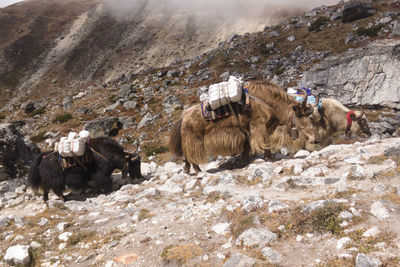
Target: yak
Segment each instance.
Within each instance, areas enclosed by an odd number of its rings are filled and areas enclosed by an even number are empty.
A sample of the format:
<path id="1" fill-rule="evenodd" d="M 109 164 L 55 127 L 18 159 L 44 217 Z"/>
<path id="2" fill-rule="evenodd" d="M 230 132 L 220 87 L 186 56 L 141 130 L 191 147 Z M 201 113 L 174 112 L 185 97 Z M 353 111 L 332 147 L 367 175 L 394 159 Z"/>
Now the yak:
<path id="1" fill-rule="evenodd" d="M 293 132 L 297 132 L 306 138 L 309 143 L 317 143 L 319 140 L 317 122 L 312 105 L 307 104 L 307 95 L 305 94 L 304 101 L 300 103 L 288 95 L 282 88 L 268 81 L 251 81 L 247 86 L 250 96 L 251 108 L 234 116 L 214 121 L 206 121 L 202 117 L 200 104 L 191 107 L 184 111 L 181 117 L 175 124 L 170 134 L 169 146 L 171 153 L 176 157 L 184 157 L 185 164 L 184 171 L 188 174 L 192 163 L 196 173 L 200 171 L 199 164 L 207 162 L 210 157 L 215 157 L 219 155 L 227 156 L 241 154 L 243 162 L 248 162 L 251 154 L 262 154 L 266 150 L 277 151 L 281 146 L 293 143 Z"/>
<path id="2" fill-rule="evenodd" d="M 350 138 L 352 134 L 365 138 L 371 137 L 371 132 L 368 124 L 368 120 L 363 111 L 355 111 L 351 110 L 346 107 L 339 101 L 333 98 L 322 98 L 319 107 L 317 106 L 313 107 L 320 113 L 321 117 L 319 128 L 319 133 L 321 140 L 320 146 L 325 147 L 331 143 L 331 137 L 334 133 L 339 132 L 344 132 L 347 137 Z M 307 145 L 306 147 L 313 150 L 314 145 Z"/>
<path id="3" fill-rule="evenodd" d="M 28 183 L 36 193 L 40 188 L 43 192 L 43 198 L 45 202 L 48 200 L 48 194 L 51 189 L 58 197 L 65 199 L 62 192 L 68 187 L 77 190 L 85 188 L 89 180 L 93 180 L 96 184 L 98 193 L 108 193 L 112 191 L 112 182 L 110 176 L 115 169 L 122 169 L 122 176 L 125 178 L 128 172 L 131 178 L 139 182 L 142 178 L 140 167 L 140 156 L 136 153 L 130 153 L 124 152 L 123 148 L 114 140 L 108 137 L 100 137 L 90 139 L 86 142 L 85 153 L 90 155 L 91 160 L 87 163 L 81 162 L 69 168 L 63 169 L 61 162 L 61 157 L 58 152 L 45 152 L 38 155 L 29 169 L 28 178 Z"/>

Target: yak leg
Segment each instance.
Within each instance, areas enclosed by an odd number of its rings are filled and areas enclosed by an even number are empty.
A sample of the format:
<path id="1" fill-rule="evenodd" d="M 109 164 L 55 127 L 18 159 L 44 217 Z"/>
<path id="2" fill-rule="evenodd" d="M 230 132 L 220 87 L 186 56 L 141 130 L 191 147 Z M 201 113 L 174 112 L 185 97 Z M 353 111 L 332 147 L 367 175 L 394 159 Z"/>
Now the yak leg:
<path id="1" fill-rule="evenodd" d="M 112 191 L 112 182 L 110 176 L 107 176 L 105 171 L 101 170 L 97 170 L 93 175 L 92 177 L 96 184 L 97 188 L 97 192 L 100 194 L 101 194 L 103 190 L 106 195 Z"/>
<path id="2" fill-rule="evenodd" d="M 236 167 L 242 168 L 246 166 L 250 163 L 250 147 L 248 141 L 247 141 L 244 147 L 244 151 L 242 152 L 241 156 L 237 165 L 239 165 Z"/>
<path id="3" fill-rule="evenodd" d="M 47 202 L 48 198 L 48 192 L 49 194 L 48 190 L 44 189 L 43 198 L 44 202 Z"/>
<path id="4" fill-rule="evenodd" d="M 201 173 L 201 170 L 199 166 L 200 165 L 194 164 L 192 164 L 193 167 L 197 175 L 200 171 Z"/>
<path id="5" fill-rule="evenodd" d="M 184 173 L 189 174 L 190 170 L 190 164 L 187 160 L 186 157 L 184 161 L 185 165 L 183 171 L 184 169 Z"/>

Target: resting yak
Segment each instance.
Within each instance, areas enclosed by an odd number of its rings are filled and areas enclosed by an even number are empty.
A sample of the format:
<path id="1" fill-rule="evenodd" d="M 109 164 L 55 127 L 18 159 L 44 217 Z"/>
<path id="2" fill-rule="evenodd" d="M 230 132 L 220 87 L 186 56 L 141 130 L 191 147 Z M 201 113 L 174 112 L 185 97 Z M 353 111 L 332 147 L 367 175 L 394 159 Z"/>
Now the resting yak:
<path id="1" fill-rule="evenodd" d="M 243 162 L 247 162 L 251 153 L 263 154 L 267 149 L 274 153 L 284 145 L 289 146 L 295 142 L 292 132 L 298 132 L 310 143 L 315 143 L 319 141 L 318 129 L 313 107 L 306 103 L 307 99 L 306 93 L 303 102 L 298 102 L 291 97 L 281 88 L 274 84 L 264 81 L 255 81 L 248 84 L 251 103 L 251 108 L 238 114 L 238 117 L 233 116 L 215 121 L 207 121 L 202 118 L 200 105 L 196 105 L 184 111 L 180 119 L 175 125 L 171 133 L 169 144 L 171 153 L 177 157 L 185 157 L 185 163 L 184 172 L 189 173 L 191 163 L 197 173 L 201 171 L 198 165 L 207 162 L 210 156 L 215 157 L 219 155 L 223 156 L 241 154 Z"/>
<path id="2" fill-rule="evenodd" d="M 78 190 L 84 188 L 89 180 L 94 180 L 97 186 L 98 193 L 108 193 L 112 191 L 112 182 L 110 176 L 115 169 L 121 169 L 123 178 L 129 173 L 131 179 L 141 180 L 142 178 L 140 167 L 140 157 L 136 152 L 132 154 L 124 152 L 123 148 L 114 140 L 108 137 L 99 137 L 90 139 L 86 143 L 86 153 L 90 153 L 91 159 L 89 163 L 81 163 L 74 166 L 63 170 L 60 160 L 62 160 L 58 152 L 49 152 L 41 153 L 35 160 L 30 168 L 28 176 L 28 183 L 36 193 L 39 189 L 43 189 L 43 197 L 44 201 L 48 201 L 48 194 L 51 189 L 58 196 L 64 199 L 63 192 L 67 187 Z"/>

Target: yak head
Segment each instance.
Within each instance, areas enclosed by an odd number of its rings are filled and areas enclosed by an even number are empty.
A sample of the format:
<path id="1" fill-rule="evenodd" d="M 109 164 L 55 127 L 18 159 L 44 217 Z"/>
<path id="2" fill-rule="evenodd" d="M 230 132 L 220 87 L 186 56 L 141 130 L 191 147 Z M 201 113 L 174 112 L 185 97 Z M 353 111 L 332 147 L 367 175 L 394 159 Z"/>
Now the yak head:
<path id="1" fill-rule="evenodd" d="M 363 111 L 354 111 L 353 113 L 349 114 L 352 121 L 351 128 L 351 133 L 353 133 L 359 136 L 366 138 L 370 137 L 372 135 L 368 124 L 368 120 L 366 116 Z"/>
<path id="2" fill-rule="evenodd" d="M 304 97 L 302 102 L 300 102 L 293 106 L 294 113 L 292 119 L 292 125 L 291 134 L 293 139 L 296 139 L 300 133 L 306 138 L 309 143 L 314 144 L 319 143 L 320 139 L 319 134 L 319 125 L 321 118 L 319 113 L 312 104 L 307 104 L 307 94 L 304 90 Z"/>
<path id="3" fill-rule="evenodd" d="M 143 177 L 141 173 L 141 163 L 139 154 L 136 152 L 132 153 L 126 153 L 125 156 L 124 168 L 123 172 L 123 176 L 126 177 L 126 173 L 130 173 L 129 174 L 132 180 L 134 178 L 138 179 L 142 179 Z"/>

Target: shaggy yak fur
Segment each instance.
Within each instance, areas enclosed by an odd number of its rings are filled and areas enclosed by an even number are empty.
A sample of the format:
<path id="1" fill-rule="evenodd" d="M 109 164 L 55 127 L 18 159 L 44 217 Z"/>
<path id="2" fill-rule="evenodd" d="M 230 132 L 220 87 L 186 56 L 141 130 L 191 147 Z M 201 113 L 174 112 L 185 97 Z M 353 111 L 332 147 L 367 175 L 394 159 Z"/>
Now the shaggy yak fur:
<path id="1" fill-rule="evenodd" d="M 57 152 L 49 152 L 41 153 L 35 160 L 30 168 L 28 176 L 28 183 L 36 193 L 40 188 L 43 192 L 43 197 L 44 201 L 48 201 L 48 192 L 52 189 L 55 194 L 65 200 L 62 192 L 68 187 L 77 190 L 85 188 L 89 180 L 93 180 L 97 185 L 98 193 L 108 193 L 112 191 L 112 182 L 110 176 L 115 169 L 120 169 L 124 178 L 128 172 L 130 177 L 139 181 L 142 177 L 140 169 L 140 156 L 136 153 L 131 154 L 124 152 L 123 148 L 114 140 L 108 137 L 91 138 L 86 144 L 86 153 L 91 153 L 93 160 L 89 163 L 81 165 L 79 164 L 73 167 L 63 170 L 59 161 L 60 157 Z"/>
<path id="2" fill-rule="evenodd" d="M 175 124 L 170 137 L 169 147 L 172 154 L 177 157 L 185 157 L 185 165 L 184 169 L 188 174 L 191 163 L 196 172 L 200 171 L 198 164 L 205 163 L 211 157 L 241 154 L 244 162 L 248 161 L 250 153 L 263 154 L 267 149 L 274 153 L 283 146 L 293 146 L 297 141 L 291 138 L 291 129 L 295 127 L 300 135 L 304 137 L 309 143 L 315 143 L 319 141 L 318 132 L 312 106 L 303 101 L 303 103 L 298 102 L 278 86 L 269 82 L 262 81 L 250 82 L 248 88 L 251 98 L 251 109 L 238 114 L 240 124 L 239 128 L 237 117 L 233 116 L 215 121 L 207 121 L 202 117 L 200 105 L 195 105 L 184 111 L 179 121 Z"/>
<path id="3" fill-rule="evenodd" d="M 332 98 L 322 98 L 321 107 L 318 111 L 321 116 L 319 131 L 321 142 L 322 147 L 328 146 L 332 141 L 330 137 L 337 132 L 345 132 L 348 124 L 347 115 L 350 110 L 337 100 Z M 345 134 L 351 137 L 351 134 L 366 138 L 371 136 L 371 132 L 368 124 L 368 120 L 363 111 L 354 111 L 354 114 L 350 115 L 352 122 L 351 126 L 348 133 Z M 314 150 L 312 144 L 311 146 L 307 145 L 306 147 L 309 149 Z M 319 109 L 315 105 L 315 110 Z"/>

